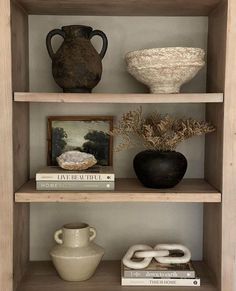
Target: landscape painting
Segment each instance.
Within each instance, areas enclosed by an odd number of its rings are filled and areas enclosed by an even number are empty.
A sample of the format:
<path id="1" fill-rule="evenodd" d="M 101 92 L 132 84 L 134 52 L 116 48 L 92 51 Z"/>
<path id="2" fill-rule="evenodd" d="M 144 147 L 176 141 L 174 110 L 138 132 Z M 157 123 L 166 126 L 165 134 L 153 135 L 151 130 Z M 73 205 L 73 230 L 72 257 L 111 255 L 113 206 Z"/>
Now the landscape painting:
<path id="1" fill-rule="evenodd" d="M 56 158 L 64 152 L 74 150 L 89 153 L 94 155 L 98 162 L 97 164 L 104 166 L 112 165 L 112 136 L 110 135 L 113 125 L 113 117 L 109 116 L 98 117 L 98 116 L 59 116 L 55 116 L 53 117 L 48 117 L 48 165 L 57 166 Z"/>

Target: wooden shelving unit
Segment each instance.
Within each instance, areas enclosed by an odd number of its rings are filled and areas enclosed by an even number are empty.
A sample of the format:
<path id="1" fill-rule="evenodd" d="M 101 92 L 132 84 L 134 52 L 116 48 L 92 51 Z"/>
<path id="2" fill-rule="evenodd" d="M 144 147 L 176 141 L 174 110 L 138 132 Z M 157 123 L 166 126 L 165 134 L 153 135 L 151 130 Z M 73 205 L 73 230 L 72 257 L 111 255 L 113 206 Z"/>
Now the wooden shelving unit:
<path id="1" fill-rule="evenodd" d="M 104 0 L 89 0 L 89 2 L 73 0 L 60 0 L 60 3 L 56 0 L 51 0 L 47 1 L 43 0 L 14 0 L 18 3 L 22 5 L 28 14 L 54 14 L 73 15 L 77 14 L 82 15 L 143 15 L 161 16 L 180 15 L 182 16 L 187 15 L 208 15 L 221 0 L 167 0 L 163 1 L 147 0 L 140 0 L 136 2 L 129 0 L 112 0 L 108 1 Z"/>
<path id="2" fill-rule="evenodd" d="M 116 291 L 120 291 L 149 290 L 150 288 L 146 288 L 124 287 L 120 286 L 120 261 L 103 261 L 100 265 L 94 277 L 92 277 L 89 281 L 85 282 L 68 283 L 61 280 L 56 273 L 55 270 L 50 262 L 34 262 L 30 263 L 28 270 L 25 277 L 22 282 L 22 284 L 18 291 L 48 291 L 54 289 L 54 290 L 69 291 L 76 291 L 80 290 L 91 291 L 109 291 L 113 290 Z M 194 266 L 198 273 L 201 277 L 202 281 L 202 286 L 197 288 L 198 291 L 215 291 L 217 290 L 213 283 L 212 284 L 211 272 L 203 262 L 194 262 Z M 158 287 L 151 287 L 152 291 L 192 291 L 197 289 L 194 287 L 173 287 L 164 287 L 166 288 Z"/>
<path id="3" fill-rule="evenodd" d="M 58 93 L 47 93 L 19 92 L 14 93 L 14 101 L 19 102 L 40 102 L 72 103 L 146 103 L 144 104 L 151 103 L 219 103 L 223 102 L 223 93 L 198 93 L 192 94 L 111 94 L 98 94 L 94 93 L 90 94 L 80 94 Z"/>
<path id="4" fill-rule="evenodd" d="M 1 114 L 0 131 L 2 139 L 0 145 L 1 154 L 0 165 L 0 262 L 4 262 L 0 269 L 0 291 L 47 291 L 53 289 L 60 291 L 75 290 L 86 291 L 119 291 L 144 290 L 143 288 L 122 288 L 119 281 L 120 269 L 118 262 L 103 262 L 96 275 L 89 281 L 81 283 L 68 283 L 59 279 L 50 263 L 30 262 L 29 255 L 29 202 L 140 202 L 204 202 L 203 231 L 203 261 L 195 265 L 202 280 L 202 286 L 197 290 L 206 291 L 234 291 L 235 286 L 236 206 L 235 194 L 236 190 L 236 101 L 235 97 L 236 63 L 236 0 L 91 0 L 0 0 L 0 34 L 3 40 L 0 44 L 0 70 L 1 80 L 0 85 L 1 93 L 0 104 Z M 36 192 L 33 180 L 29 181 L 29 102 L 108 103 L 206 103 L 206 119 L 216 125 L 217 131 L 206 138 L 204 180 L 185 180 L 174 189 L 163 191 L 144 190 L 136 181 L 126 179 L 118 181 L 116 191 L 109 194 L 94 192 L 86 193 Z M 207 94 L 192 94 L 159 95 L 143 94 L 92 94 L 86 95 L 54 93 L 29 93 L 28 34 L 28 14 L 40 14 L 111 15 L 182 16 L 207 15 L 209 20 L 208 43 Z M 196 290 L 193 288 L 145 288 L 145 289 L 146 290 L 165 291 Z"/>
<path id="5" fill-rule="evenodd" d="M 221 194 L 215 189 L 202 179 L 185 179 L 174 188 L 168 189 L 162 189 L 158 190 L 145 188 L 135 179 L 116 179 L 116 187 L 115 191 L 81 191 L 77 192 L 69 191 L 36 191 L 35 181 L 32 180 L 23 185 L 15 194 L 15 202 L 186 202 L 219 203 L 221 202 Z"/>

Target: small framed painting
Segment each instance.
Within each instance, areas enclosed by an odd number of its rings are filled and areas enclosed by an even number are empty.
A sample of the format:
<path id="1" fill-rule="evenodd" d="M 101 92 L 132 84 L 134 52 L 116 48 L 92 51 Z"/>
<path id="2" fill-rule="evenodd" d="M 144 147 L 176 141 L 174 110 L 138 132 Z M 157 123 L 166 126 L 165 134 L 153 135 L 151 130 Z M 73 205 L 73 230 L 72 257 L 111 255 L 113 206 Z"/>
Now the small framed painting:
<path id="1" fill-rule="evenodd" d="M 50 116 L 48 119 L 48 165 L 57 166 L 56 158 L 66 151 L 78 150 L 79 151 L 89 153 L 94 155 L 98 162 L 97 164 L 104 166 L 112 166 L 113 156 L 113 139 L 110 133 L 113 128 L 113 116 Z"/>

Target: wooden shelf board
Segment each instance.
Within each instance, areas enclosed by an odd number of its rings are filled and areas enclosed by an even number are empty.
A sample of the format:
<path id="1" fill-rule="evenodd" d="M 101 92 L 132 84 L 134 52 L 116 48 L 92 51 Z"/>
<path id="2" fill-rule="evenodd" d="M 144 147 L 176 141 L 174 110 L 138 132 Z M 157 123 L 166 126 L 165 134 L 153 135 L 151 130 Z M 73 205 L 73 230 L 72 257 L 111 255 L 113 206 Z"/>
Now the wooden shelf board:
<path id="1" fill-rule="evenodd" d="M 82 282 L 65 282 L 59 278 L 51 262 L 32 262 L 29 264 L 28 271 L 22 281 L 17 291 L 49 291 L 53 290 L 64 291 L 96 291 L 130 291 L 139 290 L 166 291 L 191 291 L 196 290 L 196 287 L 158 287 L 124 287 L 120 286 L 120 261 L 103 261 L 99 266 L 94 276 L 90 280 Z M 201 280 L 201 287 L 197 287 L 197 291 L 216 291 L 216 289 L 212 283 L 211 278 L 211 273 L 210 271 L 203 262 L 193 262 L 195 268 Z"/>
<path id="2" fill-rule="evenodd" d="M 80 0 L 13 0 L 23 6 L 28 14 L 50 14 L 73 15 L 132 15 L 169 16 L 173 15 L 179 16 L 190 15 L 208 15 L 221 0 L 148 0 L 86 0 L 88 1 Z"/>
<path id="3" fill-rule="evenodd" d="M 221 203 L 221 194 L 204 180 L 202 179 L 183 179 L 176 187 L 169 189 L 150 189 L 142 186 L 137 179 L 116 179 L 116 187 L 115 191 L 36 191 L 35 181 L 31 180 L 22 186 L 15 194 L 15 202 L 198 202 Z"/>
<path id="4" fill-rule="evenodd" d="M 14 95 L 14 101 L 21 102 L 45 102 L 68 103 L 218 103 L 223 102 L 223 93 L 209 93 L 177 94 L 107 94 L 109 93 L 103 94 L 93 93 L 89 94 L 61 93 L 35 93 L 31 92 L 27 93 L 23 92 L 16 92 Z"/>

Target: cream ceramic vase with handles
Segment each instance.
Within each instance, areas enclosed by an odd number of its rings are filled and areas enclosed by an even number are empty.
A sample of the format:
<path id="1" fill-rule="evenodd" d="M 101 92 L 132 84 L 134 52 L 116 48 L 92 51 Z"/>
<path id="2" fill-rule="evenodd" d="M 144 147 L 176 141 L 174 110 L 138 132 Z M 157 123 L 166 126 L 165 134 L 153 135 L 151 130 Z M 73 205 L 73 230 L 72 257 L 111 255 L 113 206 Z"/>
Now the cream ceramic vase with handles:
<path id="1" fill-rule="evenodd" d="M 104 249 L 93 242 L 96 236 L 96 230 L 87 224 L 83 223 L 74 223 L 70 224 L 64 225 L 62 229 L 55 232 L 54 238 L 58 245 L 54 247 L 50 253 L 54 265 L 58 273 L 63 280 L 70 281 L 83 281 L 89 279 L 94 273 L 96 269 L 104 254 Z"/>

